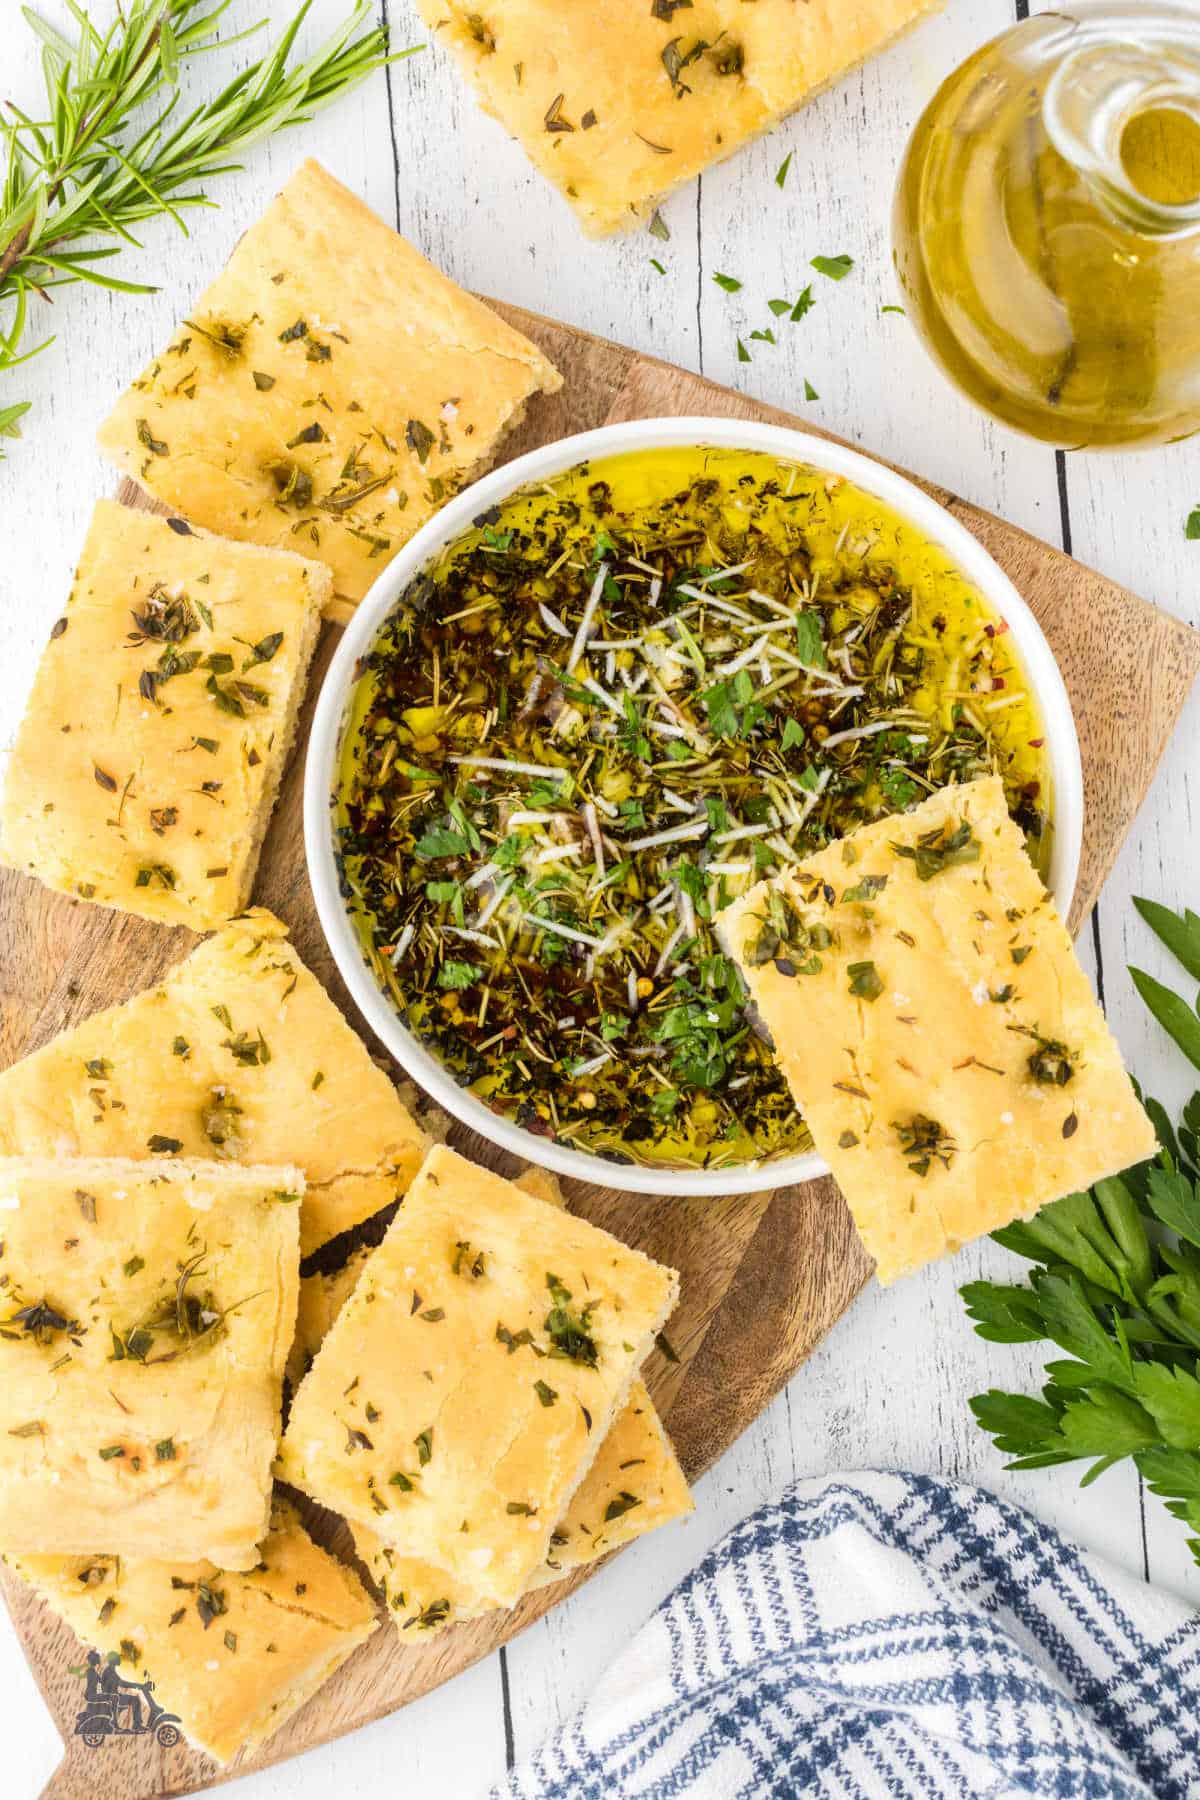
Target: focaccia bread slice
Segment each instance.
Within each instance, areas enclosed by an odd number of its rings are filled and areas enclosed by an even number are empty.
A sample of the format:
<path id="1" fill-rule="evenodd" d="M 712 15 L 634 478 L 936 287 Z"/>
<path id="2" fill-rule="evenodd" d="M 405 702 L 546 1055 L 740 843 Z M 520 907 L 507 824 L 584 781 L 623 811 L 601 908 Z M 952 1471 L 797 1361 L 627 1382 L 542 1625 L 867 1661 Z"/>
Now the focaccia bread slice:
<path id="1" fill-rule="evenodd" d="M 544 1560 L 557 1522 L 587 1470 L 678 1292 L 677 1276 L 593 1226 L 531 1197 L 440 1145 L 430 1151 L 390 1229 L 339 1315 L 293 1401 L 279 1467 L 284 1478 L 406 1554 L 435 1563 L 497 1607 L 512 1605 Z"/>
<path id="2" fill-rule="evenodd" d="M 691 1513 L 695 1509 L 683 1471 L 643 1381 L 638 1377 L 632 1382 L 626 1401 L 551 1535 L 546 1558 L 530 1577 L 527 1592 L 548 1586 L 641 1536 Z M 491 1610 L 472 1579 L 455 1578 L 436 1565 L 393 1549 L 368 1527 L 356 1522 L 352 1527 L 356 1549 L 381 1591 L 399 1631 L 423 1635 Z"/>
<path id="3" fill-rule="evenodd" d="M 364 1245 L 355 1250 L 344 1265 L 335 1271 L 312 1274 L 301 1280 L 295 1334 L 285 1371 L 294 1393 L 311 1367 L 317 1351 L 355 1287 L 372 1253 L 371 1248 Z"/>
<path id="4" fill-rule="evenodd" d="M 287 928 L 266 910 L 254 909 L 202 943 L 155 988 L 88 1019 L 0 1074 L 0 1154 L 210 1157 L 255 1163 L 294 1162 L 304 1170 L 307 1184 L 300 1225 L 302 1255 L 399 1199 L 418 1168 L 428 1143 L 386 1077 L 287 940 Z"/>
<path id="5" fill-rule="evenodd" d="M 442 274 L 315 161 L 305 161 L 260 219 L 240 238 L 225 269 L 193 305 L 164 352 L 141 373 L 100 429 L 99 446 L 125 473 L 192 521 L 235 538 L 301 551 L 330 565 L 340 602 L 333 616 L 346 616 L 397 552 L 440 504 L 486 468 L 534 393 L 558 389 L 562 379 L 534 345 Z"/>
<path id="6" fill-rule="evenodd" d="M 910 813 L 872 823 L 749 892 L 722 915 L 722 930 L 774 1040 L 776 1054 L 821 1155 L 827 1159 L 883 1282 L 1154 1154 L 1157 1143 L 1067 935 L 1008 814 L 1001 780 L 995 776 L 940 790 Z"/>
<path id="7" fill-rule="evenodd" d="M 628 1397 L 554 1531 L 545 1565 L 531 1577 L 530 1588 L 548 1585 L 627 1542 L 693 1511 L 693 1504 L 685 1477 L 641 1377 L 634 1379 Z M 441 1568 L 393 1550 L 365 1525 L 353 1526 L 356 1548 L 385 1595 L 398 1629 L 427 1633 L 488 1610 L 473 1584 L 454 1581 Z M 321 1343 L 356 1284 L 372 1252 L 363 1247 L 336 1273 L 312 1276 L 301 1281 L 296 1340 L 287 1369 L 294 1387 L 307 1371 Z M 513 1184 L 548 1204 L 561 1207 L 564 1200 L 556 1177 L 549 1171 L 532 1165 Z"/>
<path id="8" fill-rule="evenodd" d="M 938 6 L 941 0 L 756 0 L 700 0 L 652 5 L 649 0 L 609 0 L 604 8 L 571 0 L 417 0 L 418 10 L 440 41 L 450 45 L 484 105 L 516 138 L 539 170 L 561 189 L 591 233 L 605 233 L 645 218 L 659 199 L 777 122 Z"/>
<path id="9" fill-rule="evenodd" d="M 167 923 L 206 930 L 237 914 L 248 900 L 262 842 L 293 738 L 321 616 L 332 590 L 330 570 L 303 557 L 193 533 L 186 524 L 102 500 L 95 507 L 70 596 L 43 654 L 8 769 L 0 827 L 4 859 L 61 892 Z"/>
<path id="10" fill-rule="evenodd" d="M 254 1569 L 242 1573 L 223 1570 L 210 1561 L 183 1562 L 143 1557 L 9 1555 L 7 1560 L 86 1644 L 103 1655 L 124 1682 L 154 1681 L 154 1701 L 180 1718 L 184 1733 L 195 1746 L 222 1763 L 270 1738 L 378 1627 L 374 1603 L 356 1574 L 312 1542 L 291 1505 L 277 1498 Z"/>
<path id="11" fill-rule="evenodd" d="M 27 1157 L 0 1159 L 5 1283 L 0 1301 L 0 1545 L 15 1552 L 138 1555 L 151 1545 L 172 1560 L 210 1559 L 229 1569 L 251 1569 L 269 1520 L 272 1463 L 279 1430 L 283 1368 L 295 1323 L 299 1264 L 298 1213 L 305 1177 L 295 1166 L 237 1167 L 217 1163 Z"/>

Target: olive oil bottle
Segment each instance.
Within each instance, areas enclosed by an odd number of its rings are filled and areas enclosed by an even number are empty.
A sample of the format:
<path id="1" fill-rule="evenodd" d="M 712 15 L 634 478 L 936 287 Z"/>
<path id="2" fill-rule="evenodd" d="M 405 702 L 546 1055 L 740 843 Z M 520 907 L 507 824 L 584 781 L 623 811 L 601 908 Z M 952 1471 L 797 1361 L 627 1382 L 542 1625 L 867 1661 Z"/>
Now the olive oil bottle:
<path id="1" fill-rule="evenodd" d="M 1200 429 L 1200 10 L 1126 0 L 1030 18 L 984 47 L 945 82 L 917 125 L 900 172 L 894 218 L 895 260 L 910 316 L 937 362 L 968 396 L 1003 421 L 1049 443 L 1072 448 L 1116 448 L 1172 442 Z"/>

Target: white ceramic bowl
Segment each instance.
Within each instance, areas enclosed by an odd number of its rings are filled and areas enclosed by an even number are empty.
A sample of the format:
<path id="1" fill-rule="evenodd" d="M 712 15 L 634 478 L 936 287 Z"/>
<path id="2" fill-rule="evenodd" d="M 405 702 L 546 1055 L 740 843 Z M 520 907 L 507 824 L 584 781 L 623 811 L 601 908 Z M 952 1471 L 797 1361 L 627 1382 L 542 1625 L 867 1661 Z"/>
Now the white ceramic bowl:
<path id="1" fill-rule="evenodd" d="M 944 549 L 999 616 L 1007 621 L 1044 722 L 1052 770 L 1054 833 L 1048 885 L 1063 917 L 1069 909 L 1077 876 L 1083 823 L 1082 771 L 1070 701 L 1050 648 L 1026 604 L 988 553 L 947 511 L 900 475 L 856 452 L 789 428 L 715 418 L 687 417 L 623 423 L 570 437 L 531 452 L 486 476 L 444 506 L 390 563 L 353 614 L 326 676 L 308 744 L 305 785 L 305 834 L 308 868 L 319 917 L 334 959 L 362 1015 L 400 1064 L 437 1103 L 498 1146 L 565 1175 L 638 1192 L 671 1195 L 716 1195 L 759 1190 L 814 1178 L 828 1169 L 813 1152 L 712 1171 L 622 1164 L 547 1141 L 498 1116 L 456 1081 L 407 1028 L 375 980 L 340 895 L 331 822 L 333 789 L 347 707 L 359 663 L 414 575 L 486 510 L 526 484 L 556 476 L 578 463 L 638 450 L 694 446 L 762 452 L 839 474 L 886 503 Z"/>

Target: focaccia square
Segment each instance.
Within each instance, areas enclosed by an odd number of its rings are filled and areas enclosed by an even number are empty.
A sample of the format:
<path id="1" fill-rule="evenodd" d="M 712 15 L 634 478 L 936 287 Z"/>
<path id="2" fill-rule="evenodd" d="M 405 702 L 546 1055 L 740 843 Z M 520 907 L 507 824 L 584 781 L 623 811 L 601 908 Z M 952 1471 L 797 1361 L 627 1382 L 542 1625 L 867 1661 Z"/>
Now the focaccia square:
<path id="1" fill-rule="evenodd" d="M 588 1468 L 677 1294 L 677 1276 L 589 1224 L 553 1208 L 443 1147 L 433 1147 L 293 1400 L 280 1466 L 283 1477 L 404 1553 L 435 1563 L 497 1607 L 512 1605 L 545 1559 L 556 1523 Z"/>
<path id="2" fill-rule="evenodd" d="M 290 945 L 285 926 L 265 910 L 255 909 L 203 942 L 161 982 L 123 1005 L 99 1012 L 0 1074 L 0 1154 L 209 1157 L 255 1163 L 294 1162 L 304 1170 L 307 1185 L 299 1223 L 302 1255 L 399 1199 L 419 1166 L 428 1142 L 381 1069 Z"/>
<path id="3" fill-rule="evenodd" d="M 154 1682 L 153 1701 L 179 1719 L 182 1730 L 195 1746 L 224 1764 L 241 1750 L 256 1748 L 277 1731 L 378 1627 L 374 1604 L 357 1575 L 311 1541 L 292 1506 L 277 1499 L 254 1569 L 242 1573 L 223 1570 L 209 1561 L 183 1562 L 134 1556 L 8 1556 L 13 1567 L 71 1627 L 82 1642 L 103 1655 L 95 1673 L 111 1666 L 125 1683 Z M 176 1741 L 168 1726 L 164 1743 Z"/>
<path id="4" fill-rule="evenodd" d="M 175 1561 L 208 1558 L 232 1570 L 252 1568 L 269 1519 L 272 1462 L 279 1430 L 283 1368 L 295 1323 L 299 1263 L 298 1216 L 304 1176 L 295 1168 L 30 1156 L 0 1160 L 4 1287 L 0 1299 L 0 1545 L 14 1552 L 139 1555 L 150 1545 Z"/>
<path id="5" fill-rule="evenodd" d="M 1156 1141 L 1062 923 L 1025 851 L 1023 836 L 1007 812 L 1001 780 L 995 776 L 941 790 L 909 813 L 870 824 L 746 894 L 722 916 L 723 932 L 774 1040 L 777 1057 L 821 1154 L 828 1160 L 883 1282 L 1154 1154 Z"/>
<path id="6" fill-rule="evenodd" d="M 550 1585 L 638 1537 L 691 1513 L 694 1507 L 683 1471 L 643 1381 L 638 1376 L 630 1386 L 628 1397 L 551 1535 L 545 1560 L 529 1578 L 528 1591 Z M 380 1589 L 399 1631 L 423 1635 L 494 1609 L 481 1597 L 475 1581 L 452 1576 L 439 1566 L 392 1548 L 368 1527 L 356 1522 L 352 1528 L 356 1548 Z"/>
<path id="7" fill-rule="evenodd" d="M 530 1588 L 549 1584 L 635 1538 L 694 1510 L 685 1476 L 641 1378 L 634 1378 L 628 1397 L 555 1528 L 545 1565 L 531 1577 Z M 490 1609 L 472 1584 L 452 1580 L 443 1569 L 393 1550 L 364 1524 L 353 1527 L 356 1548 L 385 1595 L 398 1629 L 427 1633 Z M 296 1340 L 288 1366 L 289 1377 L 296 1387 L 358 1280 L 372 1252 L 363 1247 L 337 1272 L 309 1277 L 301 1281 Z M 563 1206 L 560 1186 L 552 1172 L 531 1165 L 513 1184 L 549 1205 Z"/>
<path id="8" fill-rule="evenodd" d="M 649 0 L 611 0 L 602 8 L 577 0 L 417 0 L 418 11 L 463 65 L 485 110 L 497 117 L 538 167 L 570 200 L 588 231 L 603 234 L 646 217 L 660 198 L 769 128 L 935 8 L 941 0 L 753 0 L 698 0 L 652 5 Z"/>
<path id="9" fill-rule="evenodd" d="M 101 499 L 95 508 L 70 597 L 43 654 L 8 769 L 0 828 L 4 859 L 61 892 L 167 923 L 207 930 L 238 913 L 248 900 L 262 842 L 291 744 L 331 577 L 328 569 L 303 557 L 192 533 L 187 525 Z"/>
<path id="10" fill-rule="evenodd" d="M 343 617 L 437 506 L 485 469 L 533 394 L 559 388 L 561 379 L 535 346 L 434 267 L 315 161 L 307 161 L 239 242 L 223 272 L 195 302 L 165 350 L 136 379 L 99 431 L 99 446 L 125 473 L 192 521 L 235 538 L 301 551 L 331 565 Z"/>

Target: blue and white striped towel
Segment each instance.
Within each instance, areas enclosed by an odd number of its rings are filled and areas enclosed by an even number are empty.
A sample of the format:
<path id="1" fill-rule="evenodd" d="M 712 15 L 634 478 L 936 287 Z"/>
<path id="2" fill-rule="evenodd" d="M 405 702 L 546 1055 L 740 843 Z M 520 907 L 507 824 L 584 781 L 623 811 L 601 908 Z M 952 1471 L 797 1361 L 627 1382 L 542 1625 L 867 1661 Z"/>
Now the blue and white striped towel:
<path id="1" fill-rule="evenodd" d="M 1197 1800 L 1200 1791 L 1200 1622 L 1180 1601 L 1085 1553 L 1025 1513 L 978 1489 L 903 1473 L 870 1473 L 804 1481 L 739 1525 L 684 1580 L 606 1673 L 582 1710 L 496 1793 L 504 1800 L 787 1800 L 810 1795 L 990 1800 L 1019 1795 L 1118 1800 Z"/>

